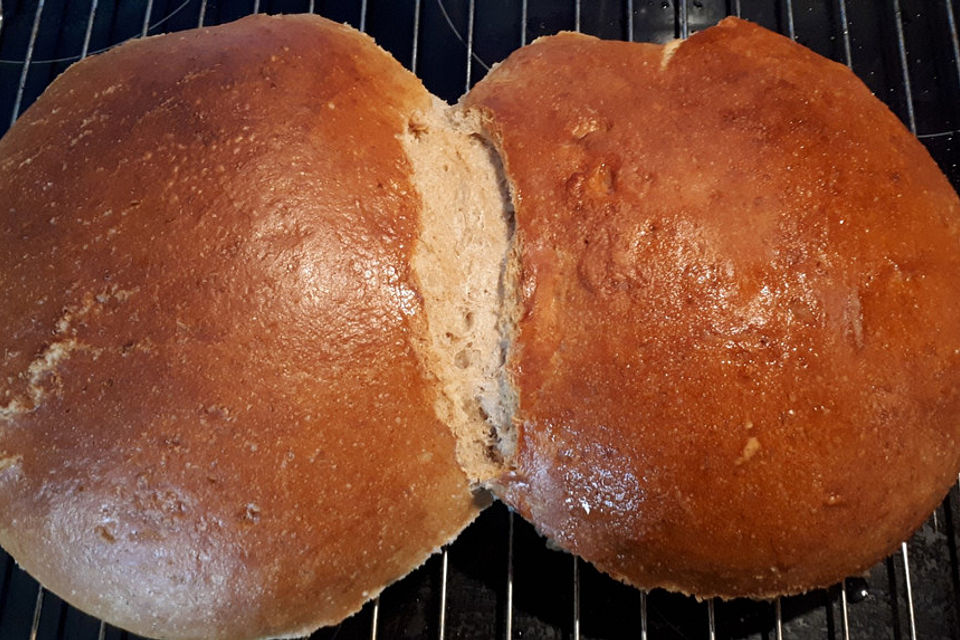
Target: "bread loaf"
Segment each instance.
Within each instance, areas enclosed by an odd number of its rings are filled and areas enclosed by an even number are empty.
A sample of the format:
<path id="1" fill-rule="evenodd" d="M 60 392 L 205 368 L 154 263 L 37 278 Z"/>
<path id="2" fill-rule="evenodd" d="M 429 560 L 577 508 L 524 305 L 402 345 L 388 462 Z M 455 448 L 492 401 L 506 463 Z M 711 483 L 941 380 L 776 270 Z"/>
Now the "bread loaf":
<path id="1" fill-rule="evenodd" d="M 431 165 L 416 167 L 403 148 L 412 121 L 446 118 L 417 79 L 358 31 L 311 16 L 276 18 L 256 16 L 225 26 L 135 41 L 77 64 L 63 74 L 0 141 L 0 265 L 2 365 L 0 407 L 0 542 L 26 570 L 72 605 L 150 638 L 240 638 L 300 636 L 340 620 L 458 534 L 483 505 L 454 455 L 457 414 L 439 415 L 435 408 L 449 405 L 431 355 L 429 302 L 441 297 L 461 322 L 478 296 L 467 285 L 496 290 L 496 266 L 492 285 L 473 275 L 425 295 L 416 266 L 426 225 L 433 224 L 416 185 L 430 178 Z M 432 144 L 462 183 L 460 217 L 474 216 L 473 199 L 500 199 L 496 175 L 457 157 L 489 153 L 481 142 L 465 136 Z M 480 364 L 454 370 L 461 376 L 479 376 Z M 491 220 L 485 239 L 497 243 L 497 220 Z M 437 241 L 456 240 L 444 222 Z M 492 311 L 476 311 L 476 332 Z M 469 328 L 458 328 L 456 339 L 470 342 Z"/>
<path id="2" fill-rule="evenodd" d="M 767 597 L 831 585 L 876 563 L 919 526 L 956 480 L 960 455 L 960 202 L 922 145 L 848 69 L 753 24 L 731 18 L 686 40 L 662 46 L 602 41 L 571 33 L 543 39 L 511 55 L 468 94 L 465 106 L 482 112 L 513 184 L 516 209 L 515 326 L 508 371 L 519 390 L 517 452 L 497 491 L 547 536 L 619 579 L 644 588 L 663 587 L 704 597 Z"/>
<path id="3" fill-rule="evenodd" d="M 458 534 L 494 492 L 560 545 L 628 583 L 707 596 L 773 596 L 829 585 L 876 562 L 917 526 L 943 496 L 960 466 L 960 203 L 923 148 L 849 70 L 736 18 L 667 46 L 608 42 L 570 33 L 544 38 L 510 56 L 455 107 L 447 107 L 363 34 L 316 17 L 252 17 L 229 25 L 135 41 L 76 65 L 59 78 L 0 141 L 0 346 L 0 544 L 46 586 L 79 608 L 143 635 L 168 638 L 288 638 L 340 620 Z"/>

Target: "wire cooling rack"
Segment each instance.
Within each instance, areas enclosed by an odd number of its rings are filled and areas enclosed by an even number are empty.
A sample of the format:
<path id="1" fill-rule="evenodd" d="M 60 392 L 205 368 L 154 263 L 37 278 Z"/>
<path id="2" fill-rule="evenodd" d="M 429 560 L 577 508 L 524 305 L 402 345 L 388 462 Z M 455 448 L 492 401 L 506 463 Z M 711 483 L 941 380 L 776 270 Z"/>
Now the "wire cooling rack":
<path id="1" fill-rule="evenodd" d="M 539 36 L 567 29 L 615 39 L 662 42 L 708 27 L 727 15 L 739 15 L 785 34 L 824 55 L 850 66 L 924 143 L 957 189 L 960 185 L 960 47 L 957 25 L 960 0 L 257 0 L 234 2 L 211 0 L 150 0 L 105 2 L 98 0 L 5 0 L 0 21 L 0 131 L 4 131 L 68 64 L 132 38 L 227 22 L 253 12 L 284 13 L 314 12 L 365 30 L 419 76 L 432 92 L 452 102 L 509 52 Z M 957 534 L 960 523 L 960 497 L 956 486 L 926 524 L 892 556 L 863 576 L 851 577 L 833 588 L 771 602 L 697 600 L 657 591 L 648 594 L 620 585 L 569 555 L 549 549 L 530 526 L 499 504 L 488 509 L 455 543 L 337 627 L 316 632 L 314 639 L 438 638 L 487 639 L 713 639 L 960 640 L 960 569 Z M 0 557 L 0 640 L 71 639 L 131 639 L 137 637 L 81 613 L 41 588 L 4 553 Z"/>

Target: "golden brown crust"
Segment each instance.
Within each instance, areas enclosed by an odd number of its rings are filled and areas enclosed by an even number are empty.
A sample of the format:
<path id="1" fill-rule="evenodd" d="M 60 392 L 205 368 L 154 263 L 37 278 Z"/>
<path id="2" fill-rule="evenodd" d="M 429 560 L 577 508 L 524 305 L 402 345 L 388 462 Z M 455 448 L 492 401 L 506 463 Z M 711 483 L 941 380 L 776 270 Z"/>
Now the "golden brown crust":
<path id="1" fill-rule="evenodd" d="M 359 32 L 313 17 L 256 17 L 222 27 L 141 40 L 78 64 L 58 79 L 0 142 L 0 263 L 2 367 L 0 371 L 0 543 L 49 588 L 80 608 L 141 634 L 177 638 L 248 638 L 299 633 L 343 618 L 458 532 L 476 513 L 473 497 L 455 460 L 453 437 L 432 413 L 434 384 L 426 382 L 413 348 L 423 309 L 408 263 L 419 225 L 419 204 L 398 139 L 411 111 L 429 107 L 429 96 L 416 79 Z"/>
<path id="2" fill-rule="evenodd" d="M 660 586 L 705 596 L 768 596 L 828 585 L 879 560 L 922 521 L 956 478 L 960 454 L 960 207 L 955 193 L 918 141 L 848 70 L 758 26 L 731 18 L 673 48 L 602 41 L 572 34 L 546 38 L 514 54 L 474 89 L 465 105 L 485 110 L 516 191 L 521 310 L 511 368 L 520 392 L 517 470 L 504 478 L 503 495 L 546 534 L 614 576 L 642 587 Z"/>

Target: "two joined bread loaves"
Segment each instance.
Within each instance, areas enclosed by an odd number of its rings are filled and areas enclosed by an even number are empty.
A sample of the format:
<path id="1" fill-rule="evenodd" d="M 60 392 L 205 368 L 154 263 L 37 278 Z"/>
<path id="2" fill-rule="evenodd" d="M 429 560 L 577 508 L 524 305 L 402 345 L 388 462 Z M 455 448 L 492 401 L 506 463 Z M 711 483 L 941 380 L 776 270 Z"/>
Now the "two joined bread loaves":
<path id="1" fill-rule="evenodd" d="M 573 33 L 544 38 L 510 56 L 452 109 L 429 95 L 417 79 L 357 31 L 314 17 L 255 17 L 220 27 L 139 40 L 73 66 L 0 139 L 2 391 L 0 404 L 0 544 L 45 585 L 78 607 L 143 635 L 174 638 L 254 638 L 298 635 L 345 617 L 466 527 L 493 491 L 560 545 L 627 583 L 709 596 L 769 596 L 825 586 L 878 561 L 915 528 L 944 495 L 960 464 L 960 203 L 923 148 L 849 70 L 736 18 L 667 46 L 606 42 Z"/>

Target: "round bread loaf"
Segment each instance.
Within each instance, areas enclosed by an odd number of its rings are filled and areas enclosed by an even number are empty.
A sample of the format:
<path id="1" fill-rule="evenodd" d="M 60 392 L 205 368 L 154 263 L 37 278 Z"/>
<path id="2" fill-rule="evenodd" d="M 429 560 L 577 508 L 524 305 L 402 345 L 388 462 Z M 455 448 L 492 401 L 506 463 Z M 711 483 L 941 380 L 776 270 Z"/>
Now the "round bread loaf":
<path id="1" fill-rule="evenodd" d="M 957 196 L 922 146 L 849 70 L 771 32 L 732 17 L 688 39 L 664 46 L 610 42 L 573 34 L 545 38 L 515 53 L 474 88 L 464 105 L 482 111 L 513 185 L 516 217 L 514 340 L 507 368 L 519 393 L 516 456 L 499 489 L 502 496 L 551 539 L 625 582 L 709 596 L 770 596 L 826 586 L 877 562 L 922 522 L 956 479 L 960 454 L 960 210 Z"/>
<path id="2" fill-rule="evenodd" d="M 62 75 L 0 141 L 0 353 L 0 544 L 46 587 L 86 611 L 142 635 L 170 638 L 249 638 L 304 635 L 320 625 L 337 622 L 455 536 L 480 507 L 455 456 L 455 438 L 435 411 L 440 383 L 423 366 L 427 322 L 412 256 L 420 235 L 422 206 L 402 140 L 412 116 L 437 107 L 418 80 L 360 32 L 311 16 L 276 18 L 256 16 L 229 25 L 140 40 L 79 63 Z"/>

